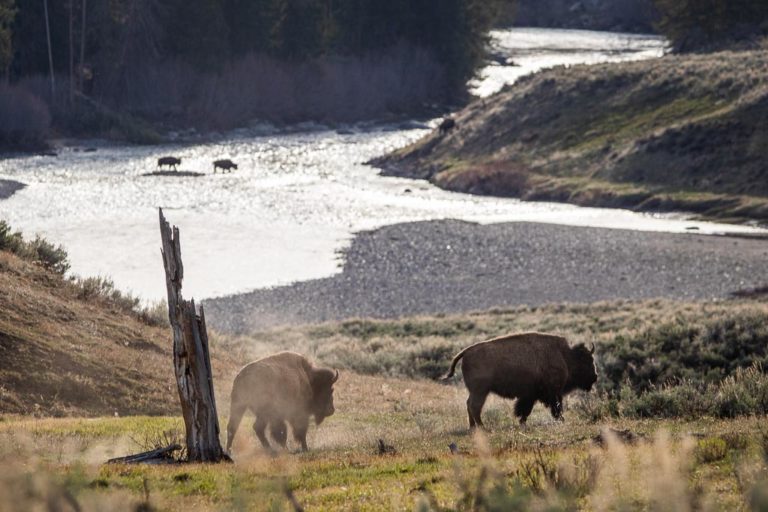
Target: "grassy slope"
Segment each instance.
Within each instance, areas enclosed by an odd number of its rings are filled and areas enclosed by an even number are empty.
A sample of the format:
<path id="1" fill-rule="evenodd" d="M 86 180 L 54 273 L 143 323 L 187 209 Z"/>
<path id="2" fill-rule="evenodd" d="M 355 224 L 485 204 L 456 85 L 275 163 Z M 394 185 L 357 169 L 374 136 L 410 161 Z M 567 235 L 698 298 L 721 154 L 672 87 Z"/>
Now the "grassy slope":
<path id="1" fill-rule="evenodd" d="M 388 173 L 427 179 L 444 188 L 464 192 L 572 202 L 584 205 L 627 207 L 642 210 L 688 210 L 707 216 L 737 220 L 768 220 L 768 168 L 764 164 L 768 151 L 768 55 L 763 51 L 742 51 L 699 55 L 671 56 L 649 61 L 552 69 L 526 78 L 490 98 L 474 102 L 456 116 L 460 128 L 443 137 L 436 132 L 392 155 L 373 161 Z"/>
<path id="2" fill-rule="evenodd" d="M 102 299 L 84 300 L 78 297 L 78 287 L 37 265 L 0 250 L 0 353 L 3 363 L 0 367 L 0 411 L 7 413 L 54 415 L 168 414 L 177 411 L 177 397 L 173 372 L 169 329 L 149 326 Z M 232 372 L 235 368 L 229 357 L 213 355 L 218 372 Z"/>

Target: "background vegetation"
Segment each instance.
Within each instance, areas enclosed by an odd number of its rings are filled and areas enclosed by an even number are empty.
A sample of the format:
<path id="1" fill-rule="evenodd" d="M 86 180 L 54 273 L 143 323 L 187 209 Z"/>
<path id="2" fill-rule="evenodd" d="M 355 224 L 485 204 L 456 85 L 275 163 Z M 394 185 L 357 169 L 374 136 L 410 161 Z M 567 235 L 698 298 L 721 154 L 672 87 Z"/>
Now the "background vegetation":
<path id="1" fill-rule="evenodd" d="M 752 41 L 758 36 L 765 35 L 768 30 L 768 2 L 752 0 L 654 0 L 654 5 L 661 15 L 657 25 L 660 31 L 669 38 L 677 50 L 686 51 L 710 49 L 740 41 Z"/>
<path id="2" fill-rule="evenodd" d="M 157 127 L 229 128 L 260 117 L 276 121 L 321 120 L 341 121 L 419 111 L 464 100 L 467 82 L 482 62 L 487 33 L 503 0 L 390 1 L 356 0 L 201 0 L 161 2 L 157 0 L 44 2 L 28 0 L 2 0 L 0 7 L 0 71 L 7 85 L 0 93 L 0 147 L 31 147 L 48 135 L 49 116 L 55 128 L 71 135 L 110 134 L 136 141 L 154 141 L 156 134 L 136 128 L 137 118 L 149 120 Z M 10 118 L 24 121 L 21 127 L 5 122 Z"/>

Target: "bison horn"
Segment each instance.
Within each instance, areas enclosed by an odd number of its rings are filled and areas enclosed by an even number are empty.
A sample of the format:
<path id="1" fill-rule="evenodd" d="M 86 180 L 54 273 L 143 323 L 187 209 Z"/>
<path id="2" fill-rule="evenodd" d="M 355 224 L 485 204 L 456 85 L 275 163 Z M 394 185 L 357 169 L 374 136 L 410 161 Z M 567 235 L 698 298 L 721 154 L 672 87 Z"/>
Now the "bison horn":
<path id="1" fill-rule="evenodd" d="M 589 350 L 591 354 L 594 354 L 595 350 L 595 346 L 594 343 L 592 343 L 590 344 L 590 348 Z"/>
<path id="2" fill-rule="evenodd" d="M 334 383 L 338 380 L 339 376 L 339 371 L 337 370 L 335 370 L 335 375 L 333 379 L 332 378 L 332 383 Z"/>

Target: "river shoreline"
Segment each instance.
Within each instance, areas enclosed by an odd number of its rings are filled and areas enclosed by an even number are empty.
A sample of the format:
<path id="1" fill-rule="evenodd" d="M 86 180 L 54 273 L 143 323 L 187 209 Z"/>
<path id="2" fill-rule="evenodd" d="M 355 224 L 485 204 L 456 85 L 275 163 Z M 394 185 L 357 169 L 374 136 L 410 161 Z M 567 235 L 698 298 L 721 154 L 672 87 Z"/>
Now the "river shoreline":
<path id="1" fill-rule="evenodd" d="M 663 298 L 685 300 L 719 300 L 745 289 L 764 287 L 768 268 L 768 240 L 720 236 L 660 233 L 518 222 L 482 225 L 454 220 L 444 220 L 398 224 L 359 233 L 345 252 L 343 272 L 334 276 L 204 301 L 208 324 L 215 330 L 230 333 L 248 333 L 283 325 L 317 323 L 358 317 L 389 318 L 426 314 L 459 313 L 524 305 L 535 306 L 552 303 L 584 303 L 608 300 Z"/>

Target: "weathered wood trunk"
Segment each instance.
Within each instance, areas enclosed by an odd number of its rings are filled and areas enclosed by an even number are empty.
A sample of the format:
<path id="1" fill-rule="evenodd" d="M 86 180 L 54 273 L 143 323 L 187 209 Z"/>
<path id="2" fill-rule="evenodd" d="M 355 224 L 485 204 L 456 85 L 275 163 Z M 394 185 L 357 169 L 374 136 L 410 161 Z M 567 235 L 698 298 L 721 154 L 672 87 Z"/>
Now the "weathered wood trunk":
<path id="1" fill-rule="evenodd" d="M 198 316 L 193 300 L 185 301 L 181 294 L 183 275 L 183 269 L 178 228 L 174 226 L 172 231 L 160 208 L 159 214 L 163 259 L 166 278 L 169 318 L 173 333 L 173 353 L 175 373 L 185 426 L 188 461 L 213 462 L 229 459 L 220 445 L 217 411 L 215 400 L 204 313 L 201 305 Z"/>

